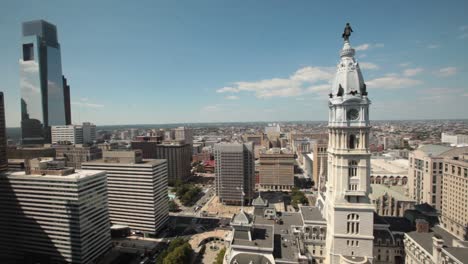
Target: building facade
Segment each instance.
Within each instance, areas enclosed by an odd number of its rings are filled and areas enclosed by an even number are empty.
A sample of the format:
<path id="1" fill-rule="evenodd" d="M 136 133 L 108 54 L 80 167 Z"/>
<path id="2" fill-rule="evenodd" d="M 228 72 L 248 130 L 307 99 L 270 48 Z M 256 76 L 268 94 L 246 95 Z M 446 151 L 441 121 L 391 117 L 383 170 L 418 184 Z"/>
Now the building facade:
<path id="1" fill-rule="evenodd" d="M 65 162 L 67 167 L 72 167 L 76 169 L 81 169 L 82 163 L 95 160 L 101 159 L 103 151 L 98 147 L 94 145 L 69 144 L 68 144 L 55 144 L 51 146 L 56 150 L 56 159 L 63 159 Z"/>
<path id="2" fill-rule="evenodd" d="M 5 110 L 4 97 L 3 92 L 0 92 L 0 173 L 8 170 L 7 144 L 6 126 L 5 115 Z"/>
<path id="3" fill-rule="evenodd" d="M 97 134 L 96 133 L 96 127 L 93 123 L 85 122 L 80 125 L 75 125 L 53 126 L 51 128 L 51 143 L 54 144 L 63 142 L 67 142 L 73 144 L 91 144 L 96 141 Z"/>
<path id="4" fill-rule="evenodd" d="M 36 20 L 22 23 L 22 56 L 19 61 L 20 67 L 21 112 L 21 122 L 22 140 L 23 144 L 37 144 L 50 143 L 50 126 L 55 125 L 66 125 L 65 100 L 62 72 L 60 46 L 57 36 L 57 31 L 56 26 L 43 20 Z"/>
<path id="5" fill-rule="evenodd" d="M 174 139 L 179 141 L 183 141 L 187 144 L 193 144 L 193 134 L 192 130 L 186 127 L 179 127 L 174 129 L 175 138 Z"/>
<path id="6" fill-rule="evenodd" d="M 312 169 L 312 179 L 314 183 L 315 188 L 319 191 L 320 183 L 319 185 L 320 179 L 320 175 L 327 175 L 328 168 L 327 167 L 328 163 L 327 158 L 328 160 L 328 150 L 327 152 L 328 143 L 324 143 L 327 141 L 325 140 L 321 140 L 312 145 L 313 164 Z"/>
<path id="7" fill-rule="evenodd" d="M 82 164 L 82 170 L 102 170 L 107 172 L 108 197 L 109 217 L 112 225 L 124 225 L 135 231 L 151 234 L 155 234 L 160 231 L 167 222 L 169 217 L 168 198 L 167 160 L 143 159 L 141 151 L 107 151 L 103 153 L 103 159 L 87 162 Z"/>
<path id="8" fill-rule="evenodd" d="M 444 170 L 443 165 L 444 157 L 453 157 L 468 151 L 468 147 L 455 148 L 439 145 L 424 145 L 409 154 L 408 186 L 410 198 L 414 199 L 418 203 L 427 203 L 434 207 L 438 210 L 442 210 L 442 190 Z"/>
<path id="9" fill-rule="evenodd" d="M 444 143 L 448 143 L 454 146 L 461 145 L 468 145 L 468 135 L 460 134 L 456 134 L 442 133 L 441 136 L 441 142 Z"/>
<path id="10" fill-rule="evenodd" d="M 214 148 L 215 164 L 215 190 L 220 202 L 227 204 L 240 204 L 253 199 L 255 187 L 255 172 L 253 143 L 249 143 L 237 144 L 236 143 L 228 144 L 226 143 L 216 144 Z"/>
<path id="11" fill-rule="evenodd" d="M 71 115 L 71 110 L 70 85 L 69 85 L 65 76 L 62 76 L 63 81 L 64 95 L 65 109 L 65 113 L 66 125 L 70 125 L 72 124 Z"/>
<path id="12" fill-rule="evenodd" d="M 466 199 L 468 192 L 468 149 L 467 154 L 463 154 L 458 156 L 444 158 L 443 164 L 444 170 L 443 174 L 442 197 L 442 202 L 440 219 L 442 227 L 448 230 L 458 238 L 462 240 L 468 240 L 468 200 Z"/>
<path id="13" fill-rule="evenodd" d="M 281 150 L 282 149 L 274 148 L 264 152 L 260 154 L 259 163 L 259 188 L 263 190 L 280 190 L 278 191 L 291 190 L 294 186 L 294 167 L 295 161 L 293 153 L 286 153 Z"/>
<path id="14" fill-rule="evenodd" d="M 0 211 L 0 227 L 2 234 L 0 241 L 0 256 L 3 263 L 94 263 L 103 257 L 111 248 L 109 217 L 107 203 L 107 191 L 106 174 L 102 171 L 76 171 L 61 167 L 63 163 L 46 160 L 33 159 L 25 172 L 13 172 L 0 176 L 0 198 L 3 202 Z"/>
<path id="15" fill-rule="evenodd" d="M 166 141 L 161 143 L 157 141 L 148 141 L 144 140 L 138 141 L 132 141 L 131 144 L 133 150 L 141 150 L 145 159 L 166 159 L 167 161 L 169 183 L 172 185 L 177 181 L 185 181 L 191 174 L 191 169 L 192 149 L 191 145 L 181 141 L 173 141 L 170 143 Z"/>

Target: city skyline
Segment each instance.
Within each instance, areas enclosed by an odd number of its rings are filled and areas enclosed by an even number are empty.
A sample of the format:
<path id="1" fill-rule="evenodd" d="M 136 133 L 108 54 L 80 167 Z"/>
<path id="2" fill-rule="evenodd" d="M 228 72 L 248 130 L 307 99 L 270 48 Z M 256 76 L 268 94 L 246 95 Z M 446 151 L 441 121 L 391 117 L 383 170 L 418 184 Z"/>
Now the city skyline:
<path id="1" fill-rule="evenodd" d="M 21 22 L 42 18 L 56 25 L 61 46 L 63 68 L 71 88 L 73 123 L 89 121 L 99 125 L 258 121 L 327 120 L 326 98 L 331 88 L 331 81 L 336 64 L 333 60 L 341 43 L 338 34 L 346 22 L 350 22 L 355 32 L 350 42 L 361 54 L 358 58 L 374 102 L 372 106 L 373 120 L 423 119 L 460 119 L 468 110 L 467 68 L 463 59 L 467 52 L 463 48 L 468 40 L 468 22 L 463 14 L 467 4 L 459 0 L 448 7 L 438 2 L 422 5 L 410 2 L 404 10 L 396 6 L 364 2 L 352 5 L 318 5 L 302 2 L 295 5 L 288 5 L 277 2 L 262 2 L 244 5 L 206 1 L 195 4 L 157 2 L 138 5 L 124 4 L 110 8 L 109 14 L 101 13 L 109 9 L 107 3 L 97 3 L 87 13 L 84 21 L 80 11 L 90 6 L 85 4 L 38 3 L 30 2 L 26 10 L 23 3 L 10 3 L 1 13 L 0 27 L 5 33 L 5 40 L 0 45 L 4 59 L 0 63 L 0 69 L 8 78 L 0 78 L 0 88 L 5 94 L 7 127 L 18 127 L 20 121 L 19 68 Z M 327 16 L 332 10 L 341 16 L 334 18 Z"/>

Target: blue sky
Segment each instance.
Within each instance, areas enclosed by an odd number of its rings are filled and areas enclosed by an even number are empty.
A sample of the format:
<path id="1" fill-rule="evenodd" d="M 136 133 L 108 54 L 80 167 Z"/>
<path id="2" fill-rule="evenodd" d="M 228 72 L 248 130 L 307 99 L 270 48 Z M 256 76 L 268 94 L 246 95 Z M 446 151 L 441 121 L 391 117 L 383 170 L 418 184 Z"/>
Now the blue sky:
<path id="1" fill-rule="evenodd" d="M 194 1 L 3 1 L 0 10 L 0 90 L 5 93 L 7 126 L 19 126 L 20 116 L 19 70 L 21 22 L 36 19 L 44 19 L 57 25 L 61 47 L 63 72 L 67 77 L 71 87 L 73 122 L 90 121 L 99 125 L 228 121 L 250 121 L 327 120 L 327 88 L 339 58 L 338 52 L 342 45 L 341 33 L 346 22 L 350 22 L 355 32 L 351 37 L 373 104 L 371 110 L 371 119 L 403 119 L 468 118 L 468 18 L 465 13 L 468 8 L 468 1 L 240 1 Z"/>

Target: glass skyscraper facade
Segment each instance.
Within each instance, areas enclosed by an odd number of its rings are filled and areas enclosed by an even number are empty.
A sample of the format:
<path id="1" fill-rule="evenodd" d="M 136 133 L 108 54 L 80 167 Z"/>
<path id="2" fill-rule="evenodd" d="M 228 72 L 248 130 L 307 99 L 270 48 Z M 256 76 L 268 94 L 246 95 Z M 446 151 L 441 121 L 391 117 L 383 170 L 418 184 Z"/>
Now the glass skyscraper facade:
<path id="1" fill-rule="evenodd" d="M 20 65 L 21 112 L 21 118 L 22 138 L 23 144 L 41 144 L 50 142 L 50 126 L 55 125 L 63 125 L 67 124 L 65 109 L 64 85 L 63 85 L 61 61 L 60 44 L 58 43 L 56 26 L 40 19 L 35 21 L 25 22 L 22 25 L 22 56 L 19 61 Z"/>

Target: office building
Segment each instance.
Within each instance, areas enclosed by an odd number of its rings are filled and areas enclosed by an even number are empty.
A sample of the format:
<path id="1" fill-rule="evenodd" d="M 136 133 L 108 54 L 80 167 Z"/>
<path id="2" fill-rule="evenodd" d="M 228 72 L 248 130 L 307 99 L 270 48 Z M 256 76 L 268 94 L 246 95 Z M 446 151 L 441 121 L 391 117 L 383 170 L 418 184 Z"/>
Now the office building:
<path id="1" fill-rule="evenodd" d="M 215 190 L 220 202 L 227 204 L 240 204 L 253 199 L 255 184 L 255 169 L 254 160 L 253 143 L 235 144 L 221 143 L 215 145 L 214 149 L 215 165 Z"/>
<path id="2" fill-rule="evenodd" d="M 178 141 L 183 141 L 187 144 L 193 144 L 193 133 L 191 129 L 189 128 L 183 127 L 179 127 L 174 129 L 174 139 Z"/>
<path id="3" fill-rule="evenodd" d="M 43 20 L 36 20 L 22 23 L 22 56 L 19 61 L 20 67 L 21 112 L 21 122 L 22 140 L 23 144 L 37 144 L 50 143 L 50 126 L 67 124 L 66 115 L 64 89 L 62 75 L 61 58 L 60 45 L 58 41 L 56 26 Z"/>
<path id="4" fill-rule="evenodd" d="M 122 225 L 127 226 L 132 230 L 154 235 L 165 225 L 169 217 L 168 200 L 168 191 L 167 164 L 166 160 L 143 159 L 141 151 L 105 151 L 103 154 L 103 159 L 87 162 L 82 164 L 82 170 L 102 170 L 107 172 L 108 198 L 108 202 L 110 221 L 112 225 Z"/>
<path id="5" fill-rule="evenodd" d="M 67 142 L 73 144 L 91 144 L 96 141 L 97 134 L 96 133 L 96 127 L 93 123 L 85 122 L 80 125 L 75 125 L 53 126 L 51 128 L 51 139 L 52 137 L 51 144 Z"/>
<path id="6" fill-rule="evenodd" d="M 457 156 L 449 157 L 445 157 L 443 161 L 444 172 L 443 173 L 442 198 L 441 214 L 440 217 L 442 227 L 447 230 L 461 240 L 468 240 L 468 202 L 467 198 L 468 192 L 468 150 L 464 154 Z"/>
<path id="7" fill-rule="evenodd" d="M 72 167 L 76 169 L 81 169 L 81 164 L 89 161 L 101 159 L 103 151 L 95 145 L 70 144 L 53 144 L 52 146 L 56 151 L 56 158 L 64 160 L 67 167 Z"/>
<path id="8" fill-rule="evenodd" d="M 3 92 L 0 92 L 0 173 L 8 170 L 8 166 L 7 147 L 6 131 L 5 110 L 4 97 Z"/>
<path id="9" fill-rule="evenodd" d="M 260 154 L 259 163 L 259 188 L 263 190 L 277 190 L 281 191 L 290 190 L 294 187 L 294 165 L 295 163 L 294 154 L 280 150 L 282 149 L 272 148 Z"/>
<path id="10" fill-rule="evenodd" d="M 442 133 L 441 136 L 441 142 L 444 143 L 448 143 L 453 146 L 466 145 L 468 145 L 468 135 L 462 134 L 456 134 Z"/>
<path id="11" fill-rule="evenodd" d="M 71 117 L 71 108 L 70 87 L 65 76 L 62 76 L 64 93 L 65 111 L 65 115 L 66 125 L 70 125 L 72 124 Z"/>
<path id="12" fill-rule="evenodd" d="M 442 209 L 442 203 L 443 165 L 444 157 L 453 157 L 468 152 L 468 147 L 455 148 L 439 145 L 423 145 L 409 154 L 408 185 L 410 198 L 414 199 L 418 203 L 427 203 L 438 210 Z"/>
<path id="13" fill-rule="evenodd" d="M 107 202 L 107 193 L 106 174 L 102 171 L 76 171 L 70 168 L 65 168 L 63 162 L 47 159 L 34 159 L 30 160 L 25 171 L 8 173 L 0 176 L 0 199 L 2 203 L 0 210 L 0 256 L 3 263 L 94 263 L 111 249 L 110 229 Z"/>
<path id="14" fill-rule="evenodd" d="M 172 185 L 177 181 L 185 181 L 191 174 L 190 169 L 191 171 L 192 148 L 190 144 L 188 144 L 183 141 L 173 141 L 169 142 L 165 141 L 161 143 L 157 141 L 148 141 L 145 140 L 141 141 L 132 141 L 131 144 L 132 149 L 137 150 L 141 150 L 145 159 L 166 159 L 167 161 L 169 183 Z"/>

